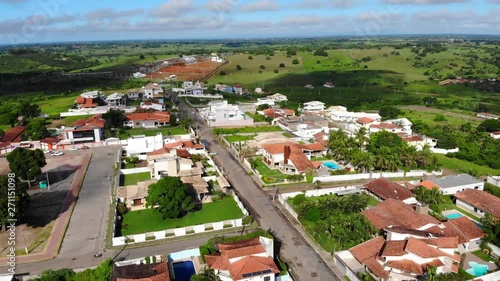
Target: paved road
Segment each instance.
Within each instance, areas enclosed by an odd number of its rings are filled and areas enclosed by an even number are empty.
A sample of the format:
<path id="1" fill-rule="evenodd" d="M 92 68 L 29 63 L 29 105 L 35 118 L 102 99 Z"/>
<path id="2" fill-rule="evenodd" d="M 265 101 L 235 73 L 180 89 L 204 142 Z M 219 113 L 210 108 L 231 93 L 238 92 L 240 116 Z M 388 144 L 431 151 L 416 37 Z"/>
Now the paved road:
<path id="1" fill-rule="evenodd" d="M 239 194 L 246 206 L 260 223 L 262 228 L 270 230 L 281 243 L 280 256 L 287 261 L 293 271 L 291 275 L 300 281 L 319 280 L 326 281 L 339 280 L 326 264 L 325 265 L 315 250 L 306 242 L 303 239 L 294 227 L 290 225 L 280 212 L 274 205 L 271 198 L 257 185 L 234 157 L 223 147 L 218 142 L 213 136 L 212 129 L 207 127 L 202 122 L 198 122 L 197 125 L 199 132 L 200 139 L 204 139 L 210 146 L 211 152 L 217 152 L 216 160 L 223 168 L 226 176 L 234 188 Z M 188 112 L 189 109 L 181 103 L 179 106 L 187 115 L 192 116 Z"/>

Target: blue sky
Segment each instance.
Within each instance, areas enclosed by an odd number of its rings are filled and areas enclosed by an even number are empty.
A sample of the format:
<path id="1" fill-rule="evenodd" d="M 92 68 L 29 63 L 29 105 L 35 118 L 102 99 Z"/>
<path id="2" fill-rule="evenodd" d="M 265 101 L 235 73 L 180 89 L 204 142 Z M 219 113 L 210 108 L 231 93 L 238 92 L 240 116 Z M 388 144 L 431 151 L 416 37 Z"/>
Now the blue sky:
<path id="1" fill-rule="evenodd" d="M 145 39 L 192 39 L 245 38 L 296 36 L 317 36 L 354 35 L 369 36 L 399 34 L 491 34 L 500 35 L 500 0 L 297 0 L 293 1 L 275 0 L 162 0 L 125 0 L 119 1 L 99 0 L 0 0 L 0 44 L 98 40 Z"/>

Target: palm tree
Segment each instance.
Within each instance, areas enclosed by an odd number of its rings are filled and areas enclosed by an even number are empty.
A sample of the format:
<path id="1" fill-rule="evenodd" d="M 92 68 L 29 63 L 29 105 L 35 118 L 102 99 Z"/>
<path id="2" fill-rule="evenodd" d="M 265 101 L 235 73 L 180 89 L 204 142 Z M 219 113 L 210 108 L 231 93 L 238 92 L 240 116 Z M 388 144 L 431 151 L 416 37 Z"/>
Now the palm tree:
<path id="1" fill-rule="evenodd" d="M 221 281 L 220 277 L 219 276 L 215 274 L 214 270 L 213 270 L 206 267 L 198 274 L 192 276 L 190 280 L 193 281 Z"/>
<path id="2" fill-rule="evenodd" d="M 190 118 L 183 118 L 180 122 L 180 126 L 184 128 L 187 131 L 189 131 L 189 128 L 194 124 L 194 120 Z"/>
<path id="3" fill-rule="evenodd" d="M 388 166 L 388 162 L 389 162 L 388 158 L 391 153 L 390 147 L 384 146 L 380 147 L 380 148 L 375 156 L 375 160 L 376 166 L 379 170 L 386 170 Z"/>
<path id="4" fill-rule="evenodd" d="M 416 158 L 417 152 L 416 147 L 408 145 L 405 145 L 401 151 L 401 161 L 404 167 L 409 168 L 414 167 L 412 166 L 416 165 Z"/>
<path id="5" fill-rule="evenodd" d="M 367 128 L 363 127 L 362 127 L 356 132 L 355 136 L 359 148 L 363 148 L 361 147 L 366 144 L 370 139 L 367 135 Z"/>
<path id="6" fill-rule="evenodd" d="M 371 153 L 358 151 L 354 156 L 353 163 L 353 165 L 357 167 L 357 169 L 361 171 L 362 172 L 368 172 L 373 168 L 374 164 L 374 159 L 372 155 L 370 154 Z"/>
<path id="7" fill-rule="evenodd" d="M 321 182 L 320 180 L 316 180 L 314 183 L 314 187 L 317 191 L 317 196 L 319 192 L 319 189 L 323 188 L 321 186 Z"/>
<path id="8" fill-rule="evenodd" d="M 394 172 L 398 170 L 398 166 L 401 164 L 400 159 L 397 154 L 389 154 L 387 158 L 387 169 Z"/>

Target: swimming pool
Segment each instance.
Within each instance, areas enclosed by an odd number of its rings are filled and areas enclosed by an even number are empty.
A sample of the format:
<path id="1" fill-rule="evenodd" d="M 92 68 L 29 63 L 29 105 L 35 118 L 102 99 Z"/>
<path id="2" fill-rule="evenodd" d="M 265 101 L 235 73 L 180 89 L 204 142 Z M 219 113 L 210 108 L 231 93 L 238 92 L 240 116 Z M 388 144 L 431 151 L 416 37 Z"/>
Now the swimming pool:
<path id="1" fill-rule="evenodd" d="M 337 166 L 334 162 L 329 161 L 327 162 L 323 162 L 323 166 L 327 167 L 329 169 L 335 170 L 341 168 Z"/>
<path id="2" fill-rule="evenodd" d="M 469 264 L 472 268 L 466 270 L 466 272 L 474 276 L 481 276 L 487 273 L 488 269 L 488 266 L 486 265 L 480 264 L 476 262 L 471 261 Z"/>
<path id="3" fill-rule="evenodd" d="M 196 274 L 193 262 L 191 261 L 181 261 L 183 262 L 179 262 L 173 263 L 173 268 L 175 276 L 175 280 L 178 281 L 190 281 L 192 275 Z"/>
<path id="4" fill-rule="evenodd" d="M 462 217 L 463 215 L 459 213 L 452 213 L 444 215 L 446 218 L 451 219 L 456 219 Z"/>

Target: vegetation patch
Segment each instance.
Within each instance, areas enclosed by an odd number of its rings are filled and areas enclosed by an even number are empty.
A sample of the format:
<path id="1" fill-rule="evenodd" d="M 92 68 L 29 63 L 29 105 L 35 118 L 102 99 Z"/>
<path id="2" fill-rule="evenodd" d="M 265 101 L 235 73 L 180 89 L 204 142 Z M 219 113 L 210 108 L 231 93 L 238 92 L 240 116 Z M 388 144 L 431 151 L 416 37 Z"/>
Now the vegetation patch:
<path id="1" fill-rule="evenodd" d="M 243 214 L 232 197 L 227 197 L 216 202 L 201 204 L 201 210 L 190 212 L 181 218 L 163 219 L 162 215 L 157 209 L 147 209 L 136 211 L 130 211 L 124 215 L 122 231 L 122 235 L 129 235 L 169 229 L 188 226 L 196 225 L 213 222 L 217 222 L 226 220 L 242 218 Z"/>
<path id="2" fill-rule="evenodd" d="M 151 179 L 151 176 L 149 172 L 144 172 L 140 173 L 130 174 L 121 175 L 120 178 L 120 185 L 126 186 L 131 185 L 135 185 L 139 182 L 141 182 L 146 181 Z"/>

